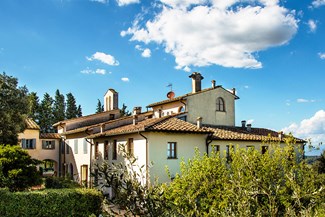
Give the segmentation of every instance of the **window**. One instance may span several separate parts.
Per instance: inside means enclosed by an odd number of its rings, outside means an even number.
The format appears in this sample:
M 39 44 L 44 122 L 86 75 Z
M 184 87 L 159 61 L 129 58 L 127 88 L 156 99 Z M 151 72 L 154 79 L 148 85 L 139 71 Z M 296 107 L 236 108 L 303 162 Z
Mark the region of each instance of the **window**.
M 268 150 L 268 146 L 262 146 L 262 152 L 261 150 L 262 154 L 265 154 Z
M 55 140 L 47 140 L 49 141 L 43 140 L 42 143 L 42 149 L 55 149 Z
M 68 139 L 66 142 L 66 154 L 69 154 L 70 150 L 69 143 Z
M 77 154 L 78 154 L 78 141 L 76 138 L 74 141 L 74 153 Z
M 36 147 L 36 139 L 22 139 L 22 148 L 25 149 L 35 149 Z
M 88 146 L 87 141 L 85 138 L 83 141 L 83 154 L 87 154 L 88 152 L 88 147 L 87 149 Z
M 220 145 L 212 145 L 212 150 L 215 154 L 216 153 L 220 151 Z
M 247 145 L 246 148 L 248 150 L 254 150 L 256 148 L 252 145 Z
M 133 138 L 129 138 L 128 140 L 127 147 L 127 153 L 131 155 L 134 155 L 134 147 Z
M 113 142 L 113 146 L 112 149 L 113 147 L 112 154 L 112 160 L 116 160 L 117 158 L 117 140 L 114 140 Z
M 109 120 L 113 120 L 115 117 L 115 115 L 114 114 L 110 114 L 109 116 Z
M 181 106 L 180 108 L 179 106 L 178 112 L 180 113 L 185 112 L 185 106 Z
M 99 145 L 97 141 L 95 144 L 95 158 L 97 159 L 99 156 L 99 152 L 98 147 Z
M 224 99 L 220 97 L 218 99 L 217 97 L 216 107 L 216 111 L 223 111 L 224 113 L 225 109 L 225 106 Z
M 167 158 L 170 159 L 176 159 L 177 157 L 177 148 L 176 150 L 177 143 L 175 142 L 168 142 L 167 145 Z
M 109 148 L 108 141 L 105 141 L 104 144 L 104 159 L 107 160 L 108 160 Z

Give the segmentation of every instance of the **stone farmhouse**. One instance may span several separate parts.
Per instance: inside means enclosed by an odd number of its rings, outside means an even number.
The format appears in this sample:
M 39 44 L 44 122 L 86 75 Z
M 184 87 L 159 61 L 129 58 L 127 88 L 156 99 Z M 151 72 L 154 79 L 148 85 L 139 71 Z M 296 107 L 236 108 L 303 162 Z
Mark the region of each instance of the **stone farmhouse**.
M 202 89 L 201 84 L 203 77 L 200 73 L 194 72 L 190 76 L 192 83 L 192 92 L 177 97 L 172 91 L 167 94 L 167 99 L 148 105 L 146 111 L 142 111 L 142 107 L 135 107 L 131 116 L 122 116 L 118 103 L 118 94 L 114 89 L 109 89 L 104 96 L 104 112 L 59 122 L 53 125 L 58 129 L 58 134 L 37 136 L 36 129 L 27 129 L 35 131 L 36 146 L 29 150 L 33 157 L 40 159 L 50 159 L 54 161 L 54 169 L 59 176 L 68 175 L 78 182 L 91 185 L 95 179 L 91 177 L 90 173 L 97 174 L 95 164 L 104 162 L 113 163 L 123 161 L 120 148 L 124 147 L 128 153 L 133 154 L 138 160 L 139 164 L 147 169 L 152 161 L 153 165 L 145 174 L 147 182 L 151 182 L 156 178 L 161 182 L 169 182 L 170 178 L 165 171 L 165 167 L 168 167 L 172 178 L 179 170 L 179 166 L 182 159 L 186 160 L 193 157 L 196 148 L 202 153 L 209 154 L 213 151 L 219 151 L 221 155 L 228 156 L 232 147 L 247 148 L 254 148 L 263 152 L 269 151 L 268 144 L 263 143 L 266 139 L 278 142 L 284 147 L 284 140 L 287 136 L 280 132 L 262 128 L 255 128 L 243 121 L 241 126 L 235 126 L 235 100 L 239 99 L 234 88 L 228 90 L 212 81 L 210 88 Z M 49 141 L 54 141 L 53 157 L 46 155 Z M 303 150 L 306 141 L 296 138 L 296 150 Z M 32 138 L 21 136 L 23 146 L 31 143 L 25 141 Z

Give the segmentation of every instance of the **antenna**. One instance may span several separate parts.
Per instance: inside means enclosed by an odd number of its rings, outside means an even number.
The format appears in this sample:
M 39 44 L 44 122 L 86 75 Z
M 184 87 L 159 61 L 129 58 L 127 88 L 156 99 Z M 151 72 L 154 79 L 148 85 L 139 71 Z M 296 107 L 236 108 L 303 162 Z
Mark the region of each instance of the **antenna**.
M 170 87 L 170 91 L 172 91 L 172 85 L 173 87 L 172 83 L 170 83 L 166 86 L 169 87 Z

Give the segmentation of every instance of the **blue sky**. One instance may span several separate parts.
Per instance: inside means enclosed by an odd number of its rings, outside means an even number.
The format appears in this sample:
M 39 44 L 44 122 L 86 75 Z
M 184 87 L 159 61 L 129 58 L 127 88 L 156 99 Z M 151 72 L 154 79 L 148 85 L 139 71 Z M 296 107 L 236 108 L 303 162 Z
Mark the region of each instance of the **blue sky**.
M 203 88 L 210 87 L 212 79 L 226 88 L 236 88 L 240 99 L 236 101 L 236 124 L 240 125 L 240 120 L 249 120 L 253 126 L 293 132 L 297 136 L 303 138 L 311 138 L 315 145 L 325 141 L 325 97 L 324 93 L 325 71 L 325 0 L 314 0 L 306 1 L 288 0 L 284 1 L 272 0 L 159 0 L 153 1 L 133 0 L 0 0 L 0 70 L 18 78 L 21 85 L 26 85 L 30 91 L 36 91 L 41 99 L 45 91 L 53 95 L 57 88 L 63 93 L 72 92 L 76 97 L 77 103 L 82 105 L 84 115 L 95 113 L 97 99 L 101 99 L 108 88 L 113 88 L 119 92 L 120 105 L 124 102 L 130 110 L 135 106 L 145 106 L 154 102 L 166 99 L 166 94 L 170 89 L 166 86 L 171 82 L 176 96 L 191 92 L 189 74 L 194 71 L 200 72 L 204 75 Z

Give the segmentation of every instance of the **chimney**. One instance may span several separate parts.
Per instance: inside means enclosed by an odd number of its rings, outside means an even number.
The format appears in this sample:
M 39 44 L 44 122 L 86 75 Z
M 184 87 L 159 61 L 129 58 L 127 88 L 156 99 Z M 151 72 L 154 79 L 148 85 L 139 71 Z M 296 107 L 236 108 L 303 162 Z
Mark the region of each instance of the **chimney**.
M 247 124 L 247 131 L 250 132 L 251 132 L 251 128 L 252 124 Z
M 201 80 L 205 79 L 204 78 L 201 74 L 197 72 L 194 72 L 188 77 L 192 78 L 192 93 L 196 93 L 200 91 L 201 91 Z
M 134 107 L 133 110 L 133 115 L 137 115 L 141 113 L 142 107 Z
M 101 124 L 100 127 L 100 133 L 103 133 L 105 130 L 105 124 Z
M 236 95 L 236 88 L 232 88 L 232 94 Z
M 133 125 L 136 125 L 137 124 L 138 116 L 139 115 L 134 114 L 133 117 Z
M 242 120 L 241 122 L 242 124 L 242 128 L 246 128 L 246 120 Z
M 202 117 L 198 117 L 197 120 L 197 128 L 202 128 Z
M 214 80 L 211 81 L 212 84 L 212 88 L 215 88 L 216 85 L 216 81 Z
M 278 137 L 281 141 L 283 138 L 283 132 L 281 130 L 278 134 Z

